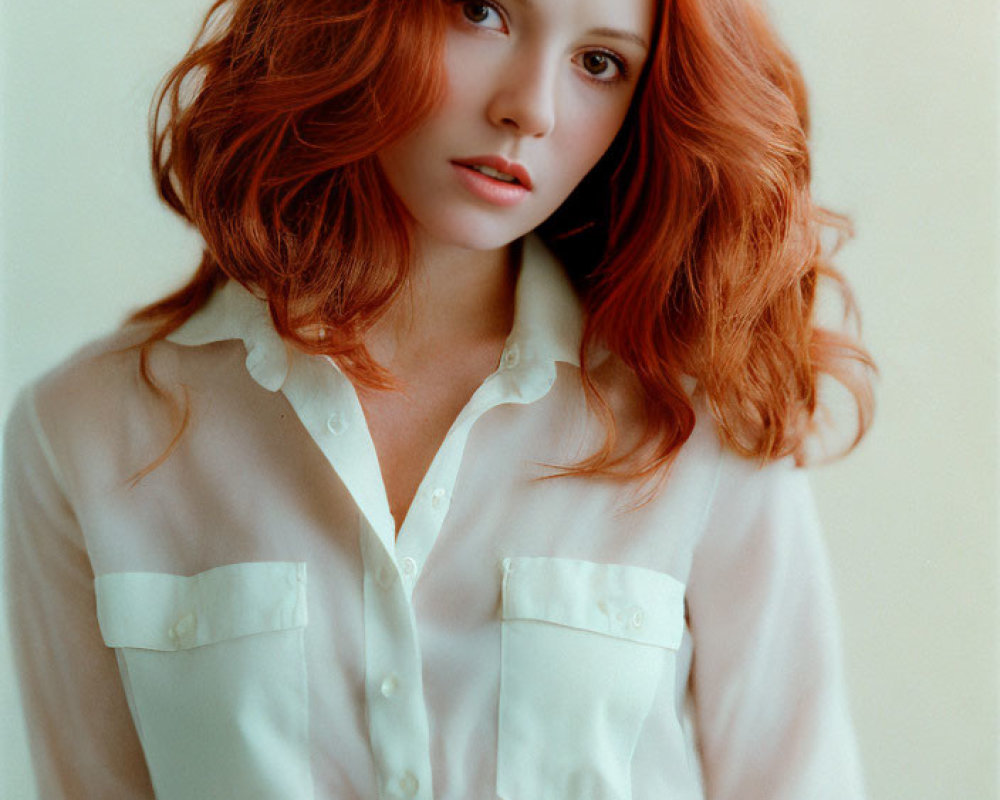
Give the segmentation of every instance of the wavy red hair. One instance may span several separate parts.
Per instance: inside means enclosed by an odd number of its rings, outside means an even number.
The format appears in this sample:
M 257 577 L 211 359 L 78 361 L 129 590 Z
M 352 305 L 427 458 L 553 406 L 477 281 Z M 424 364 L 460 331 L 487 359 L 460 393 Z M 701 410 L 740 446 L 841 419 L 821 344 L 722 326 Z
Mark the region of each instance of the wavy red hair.
M 819 280 L 831 278 L 854 311 L 849 291 L 822 248 L 822 231 L 833 228 L 842 240 L 851 233 L 848 219 L 817 206 L 811 198 L 806 91 L 798 67 L 779 41 L 757 0 L 663 0 L 658 8 L 653 46 L 625 124 L 607 154 L 537 233 L 565 263 L 587 309 L 581 357 L 586 394 L 604 421 L 608 437 L 596 453 L 562 473 L 649 477 L 668 464 L 694 429 L 695 409 L 680 379 L 694 376 L 728 445 L 763 462 L 792 454 L 801 462 L 816 419 L 820 376 L 831 375 L 850 389 L 858 409 L 855 446 L 871 422 L 873 362 L 855 338 L 818 326 L 814 311 Z M 149 346 L 183 324 L 227 277 L 265 293 L 277 331 L 300 348 L 335 356 L 355 381 L 387 390 L 395 384 L 363 347 L 363 333 L 407 283 L 407 212 L 377 167 L 376 152 L 418 125 L 445 91 L 440 61 L 446 22 L 440 0 L 217 0 L 195 42 L 161 86 L 151 110 L 152 166 L 162 199 L 200 230 L 206 245 L 200 268 L 181 290 L 136 312 L 129 320 L 155 326 L 142 348 L 142 375 L 159 392 L 146 360 Z M 617 447 L 616 422 L 587 361 L 593 343 L 605 346 L 630 368 L 642 392 L 644 432 L 627 451 Z

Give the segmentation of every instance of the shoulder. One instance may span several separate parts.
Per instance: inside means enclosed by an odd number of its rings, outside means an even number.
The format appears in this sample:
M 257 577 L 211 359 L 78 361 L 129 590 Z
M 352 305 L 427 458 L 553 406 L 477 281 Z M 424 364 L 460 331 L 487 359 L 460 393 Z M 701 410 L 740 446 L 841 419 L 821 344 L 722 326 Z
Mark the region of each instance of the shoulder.
M 152 389 L 144 374 L 152 378 L 161 393 L 170 393 L 173 388 L 197 389 L 227 365 L 242 366 L 245 352 L 241 341 L 227 340 L 194 346 L 161 339 L 150 341 L 151 327 L 147 325 L 126 325 L 85 344 L 42 374 L 22 390 L 22 394 L 33 398 L 43 421 L 94 419 L 112 411 L 123 412 L 136 405 L 142 405 L 151 397 L 163 396 Z M 220 377 L 225 382 L 227 370 Z
M 84 344 L 19 389 L 4 425 L 5 474 L 21 462 L 39 457 L 45 461 L 62 490 L 66 490 L 64 475 L 65 443 L 72 431 L 79 431 L 79 438 L 103 436 L 102 418 L 120 403 L 123 378 L 129 371 L 127 362 L 137 362 L 137 356 L 129 355 L 129 348 L 141 341 L 143 333 L 137 328 L 121 328 Z
M 807 471 L 796 467 L 792 457 L 764 461 L 743 455 L 728 444 L 704 390 L 692 375 L 681 374 L 680 383 L 693 413 L 693 428 L 664 473 L 668 485 L 693 471 L 710 475 L 714 484 L 713 500 L 750 502 L 807 482 Z M 589 366 L 590 377 L 616 422 L 617 446 L 624 453 L 639 443 L 638 459 L 652 455 L 660 442 L 644 441 L 646 412 L 643 388 L 634 371 L 624 364 L 621 359 L 605 350 L 594 350 Z
M 35 438 L 56 472 L 67 475 L 67 488 L 71 494 L 75 478 L 88 472 L 122 476 L 162 449 L 163 441 L 169 441 L 178 424 L 177 410 L 186 397 L 211 390 L 211 383 L 223 386 L 237 378 L 245 355 L 240 341 L 224 341 L 194 348 L 160 340 L 151 343 L 143 356 L 143 344 L 147 342 L 152 328 L 129 324 L 85 344 L 21 389 L 5 426 L 7 440 Z
M 38 376 L 26 389 L 37 398 L 56 399 L 60 394 L 86 392 L 94 387 L 99 381 L 121 373 L 137 362 L 137 347 L 146 337 L 146 330 L 137 326 L 123 326 L 93 340 L 86 342 Z
M 33 404 L 37 415 L 45 428 L 54 430 L 71 425 L 94 424 L 114 410 L 121 410 L 140 394 L 140 347 L 147 338 L 150 330 L 139 326 L 123 326 L 101 337 L 84 344 L 42 374 L 22 390 L 22 397 Z
M 114 388 L 130 370 L 128 364 L 138 364 L 137 350 L 132 351 L 144 338 L 141 329 L 122 327 L 82 345 L 53 365 L 47 368 L 19 390 L 6 423 L 7 430 L 22 427 L 28 421 L 49 420 L 75 415 L 81 407 L 91 406 L 93 396 L 114 393 Z
M 706 395 L 693 378 L 685 375 L 684 384 L 695 413 L 695 428 L 681 452 L 696 451 L 702 459 L 712 461 L 716 474 L 716 500 L 730 498 L 741 494 L 740 501 L 749 501 L 754 498 L 761 498 L 769 493 L 782 491 L 782 487 L 808 483 L 808 469 L 798 466 L 792 456 L 770 459 L 755 458 L 738 451 L 728 442 Z
M 765 460 L 748 456 L 734 449 L 726 440 L 709 404 L 698 392 L 693 391 L 692 398 L 696 421 L 694 431 L 678 454 L 676 465 L 678 479 L 682 481 L 685 472 L 697 471 L 710 485 L 703 511 L 703 521 L 698 527 L 701 537 L 737 545 L 744 537 L 782 535 L 793 529 L 815 528 L 818 524 L 810 480 L 811 470 L 797 465 L 793 457 Z
M 710 552 L 720 558 L 724 552 L 735 558 L 759 558 L 762 552 L 774 553 L 787 550 L 794 539 L 814 539 L 820 532 L 820 523 L 810 481 L 810 470 L 796 465 L 792 457 L 761 462 L 743 455 L 720 443 L 714 490 L 706 511 L 699 549 L 703 555 Z

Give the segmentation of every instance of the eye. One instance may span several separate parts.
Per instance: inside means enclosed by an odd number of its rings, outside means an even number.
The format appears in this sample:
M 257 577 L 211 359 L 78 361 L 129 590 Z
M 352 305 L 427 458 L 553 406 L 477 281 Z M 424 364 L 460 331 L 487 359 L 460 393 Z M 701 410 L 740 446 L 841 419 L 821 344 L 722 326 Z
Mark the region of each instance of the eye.
M 462 13 L 466 20 L 478 27 L 482 27 L 493 30 L 505 30 L 504 20 L 499 8 L 491 2 L 460 2 Z M 490 18 L 491 14 L 496 18 L 494 25 L 484 25 Z
M 588 74 L 601 83 L 615 83 L 628 79 L 629 73 L 626 64 L 622 59 L 610 53 L 602 51 L 587 51 L 582 58 L 582 65 Z

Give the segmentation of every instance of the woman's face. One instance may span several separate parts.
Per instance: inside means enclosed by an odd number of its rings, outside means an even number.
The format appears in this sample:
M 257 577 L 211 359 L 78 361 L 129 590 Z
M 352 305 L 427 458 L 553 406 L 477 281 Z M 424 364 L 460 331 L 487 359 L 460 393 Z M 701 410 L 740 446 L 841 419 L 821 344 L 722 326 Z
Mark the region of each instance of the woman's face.
M 416 221 L 418 236 L 469 249 L 494 249 L 505 245 L 532 230 L 552 214 L 603 155 L 622 125 L 647 55 L 652 33 L 654 0 L 504 0 L 500 2 L 468 2 L 445 0 L 450 20 L 444 60 L 448 88 L 442 104 L 418 128 L 377 155 L 388 179 Z M 481 169 L 515 173 L 516 182 Z M 468 165 L 480 162 L 479 170 Z

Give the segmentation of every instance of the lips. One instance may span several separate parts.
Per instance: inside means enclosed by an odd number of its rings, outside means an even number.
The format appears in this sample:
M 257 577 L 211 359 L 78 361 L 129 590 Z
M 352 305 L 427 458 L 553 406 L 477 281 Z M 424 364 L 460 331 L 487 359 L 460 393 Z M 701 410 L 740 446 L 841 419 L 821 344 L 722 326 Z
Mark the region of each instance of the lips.
M 506 181 L 489 176 L 472 167 L 452 162 L 452 166 L 459 183 L 473 196 L 494 206 L 509 208 L 517 205 L 523 201 L 530 193 L 528 189 L 518 181 Z
M 466 167 L 485 166 L 514 177 L 525 189 L 532 190 L 532 184 L 531 178 L 527 169 L 518 163 L 509 161 L 499 155 L 485 155 L 464 159 L 456 160 L 451 163 Z

